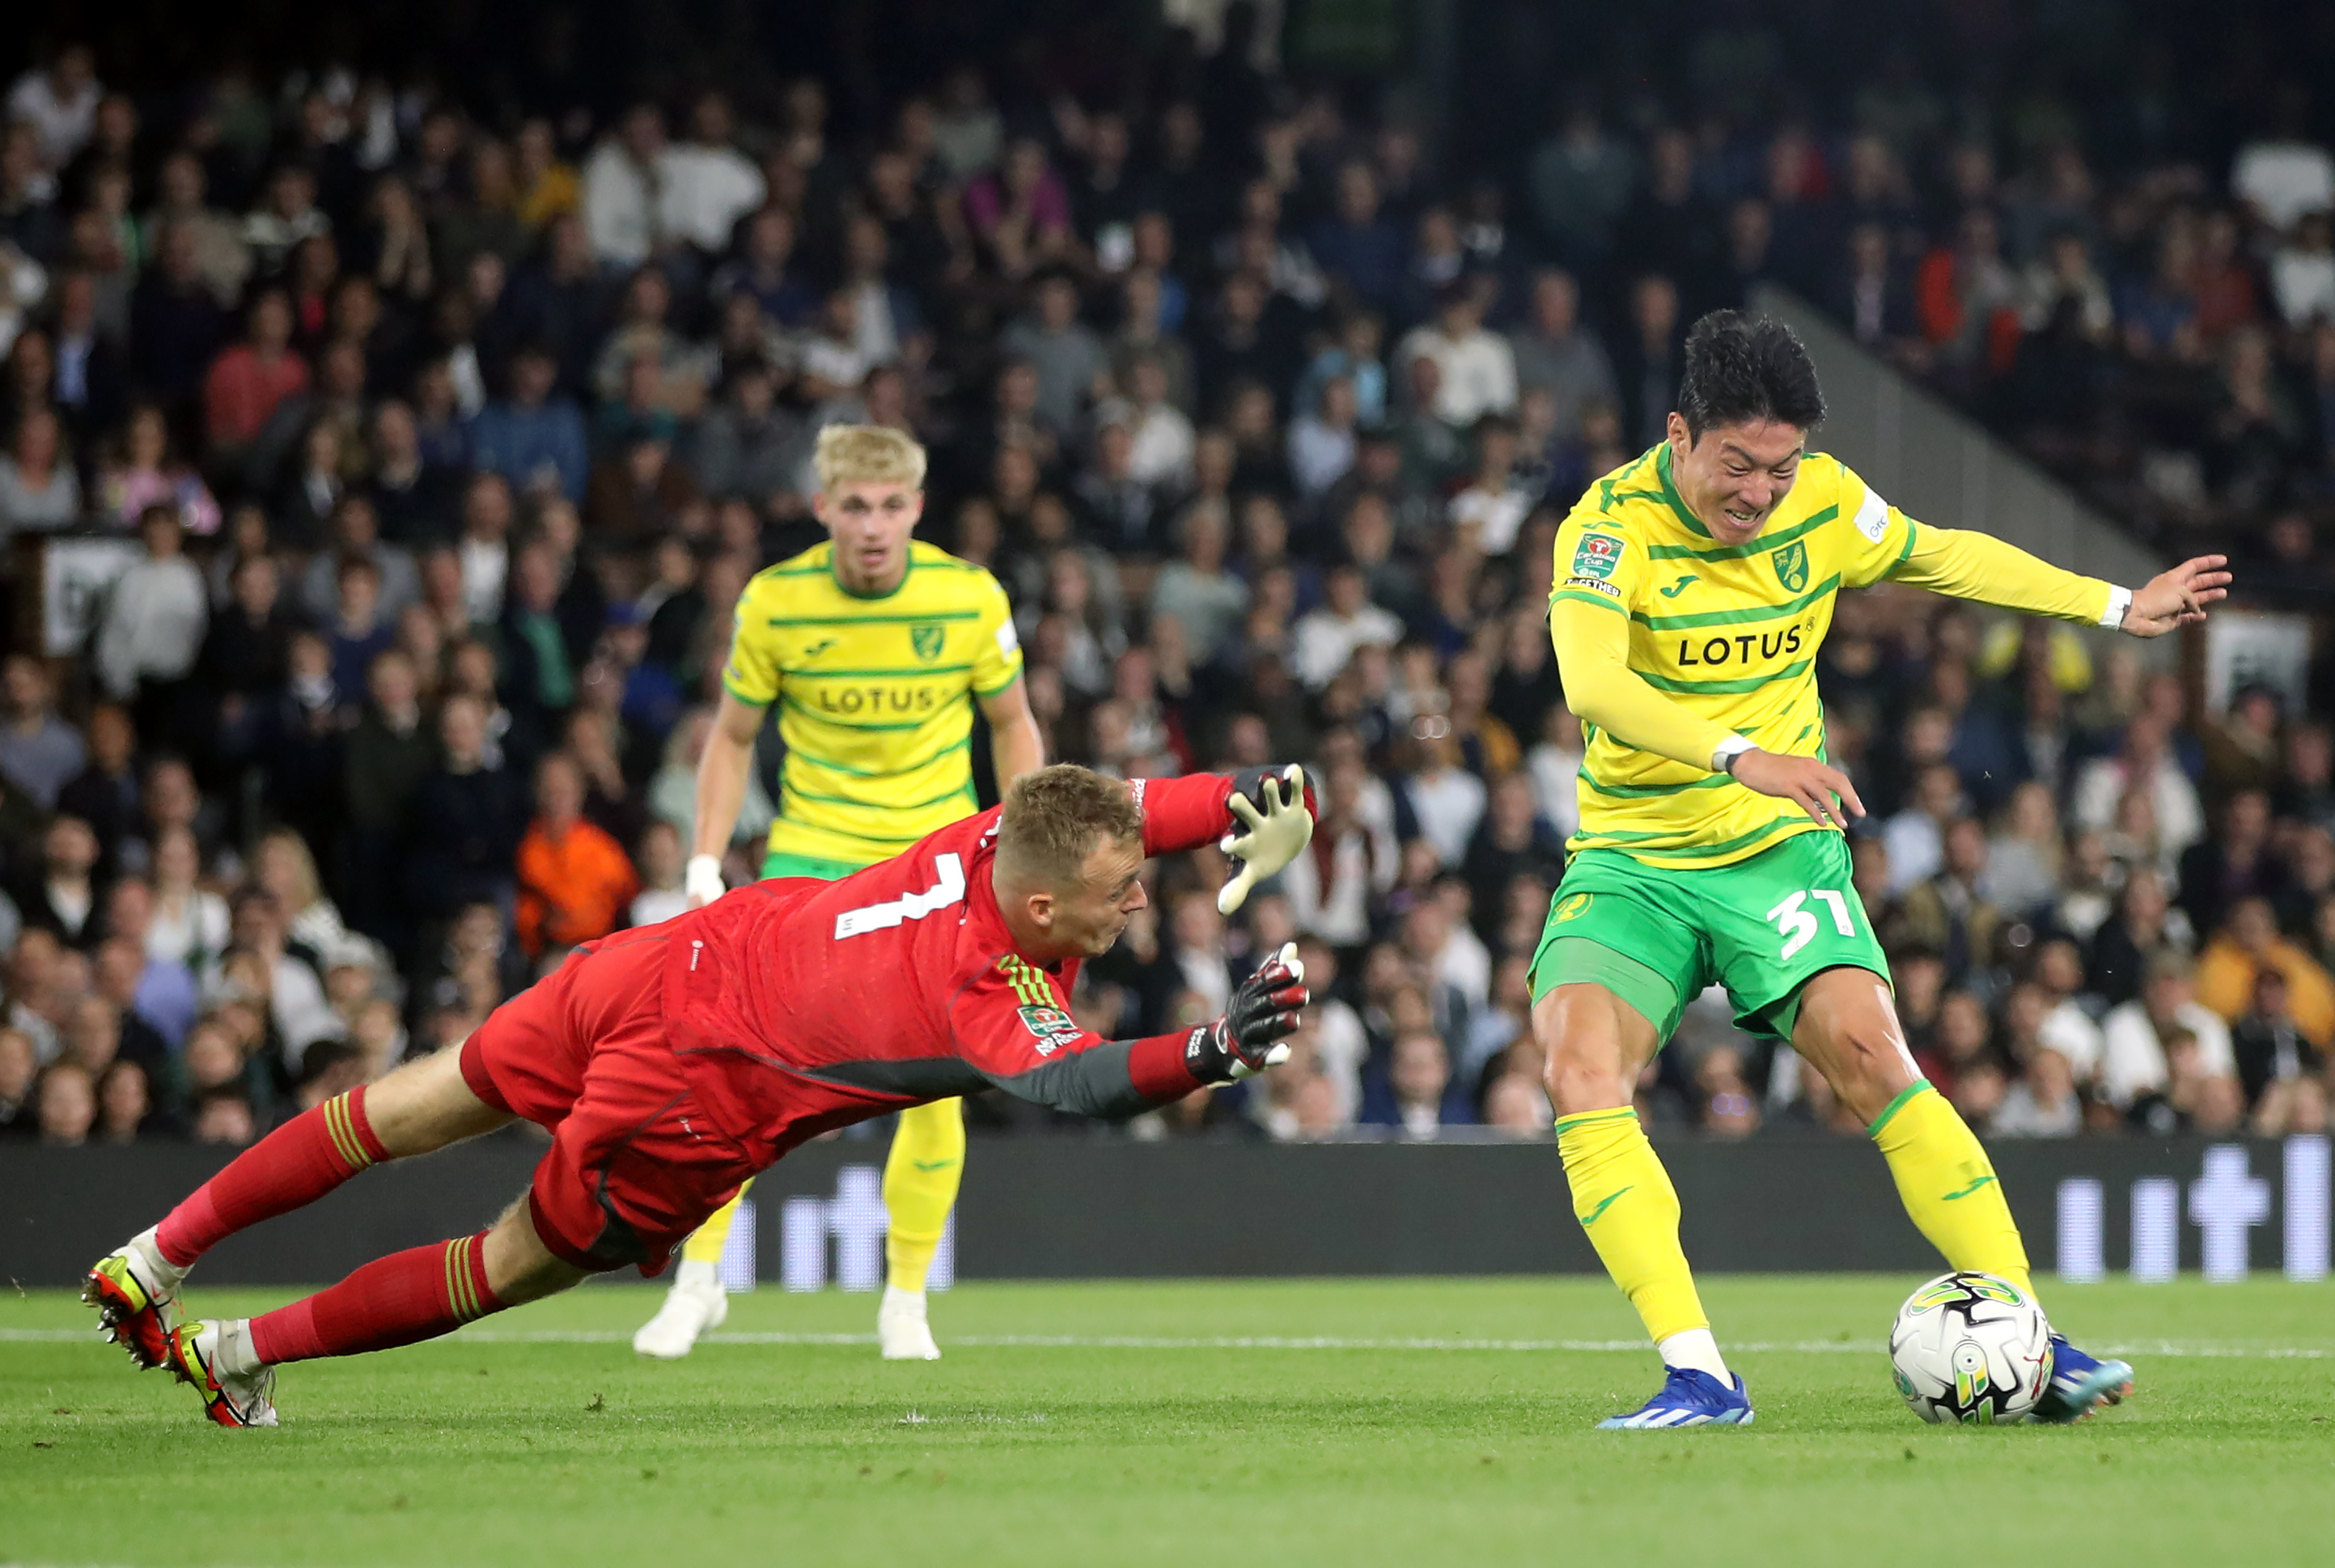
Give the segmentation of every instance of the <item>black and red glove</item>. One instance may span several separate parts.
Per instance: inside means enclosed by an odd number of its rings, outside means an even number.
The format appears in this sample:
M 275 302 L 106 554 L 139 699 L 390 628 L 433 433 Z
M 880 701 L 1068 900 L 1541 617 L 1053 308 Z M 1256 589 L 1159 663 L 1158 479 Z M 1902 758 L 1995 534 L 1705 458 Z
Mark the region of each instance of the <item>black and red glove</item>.
M 1311 1001 L 1294 943 L 1285 944 L 1234 991 L 1224 1017 L 1193 1031 L 1186 1046 L 1186 1067 L 1202 1083 L 1230 1082 L 1259 1073 L 1287 1060 L 1290 1050 L 1284 1041 L 1299 1026 L 1301 1010 Z

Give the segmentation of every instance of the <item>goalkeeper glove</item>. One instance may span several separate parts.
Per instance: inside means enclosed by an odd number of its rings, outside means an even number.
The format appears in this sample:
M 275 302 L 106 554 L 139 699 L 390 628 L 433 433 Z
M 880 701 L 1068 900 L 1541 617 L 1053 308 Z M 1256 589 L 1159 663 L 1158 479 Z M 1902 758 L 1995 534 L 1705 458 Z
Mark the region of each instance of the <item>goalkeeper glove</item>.
M 684 874 L 684 889 L 693 907 L 701 907 L 718 900 L 727 890 L 719 857 L 702 854 L 692 857 L 687 862 Z
M 1238 910 L 1255 886 L 1284 870 L 1310 843 L 1314 821 L 1307 805 L 1304 776 L 1301 767 L 1292 763 L 1278 774 L 1265 773 L 1255 780 L 1255 798 L 1236 787 L 1226 806 L 1240 826 L 1222 838 L 1218 847 L 1233 857 L 1233 874 L 1217 896 L 1219 914 L 1229 915 Z
M 1299 1011 L 1311 999 L 1303 982 L 1303 967 L 1293 943 L 1285 944 L 1234 991 L 1225 1016 L 1193 1031 L 1187 1044 L 1187 1068 L 1203 1083 L 1222 1083 L 1246 1078 L 1287 1060 L 1290 1051 L 1284 1038 L 1299 1028 Z

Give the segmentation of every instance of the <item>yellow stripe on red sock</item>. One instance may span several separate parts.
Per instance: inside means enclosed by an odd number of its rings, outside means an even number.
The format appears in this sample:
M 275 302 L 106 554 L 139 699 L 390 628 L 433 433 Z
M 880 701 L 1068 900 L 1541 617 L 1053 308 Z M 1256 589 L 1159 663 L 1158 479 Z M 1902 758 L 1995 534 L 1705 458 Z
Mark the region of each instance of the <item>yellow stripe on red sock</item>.
M 463 1318 L 460 1304 L 458 1262 L 460 1249 L 464 1244 L 462 1240 L 454 1240 L 445 1244 L 441 1258 L 442 1286 L 448 1304 L 448 1312 L 459 1321 Z
M 352 1172 L 364 1168 L 370 1163 L 348 1123 L 344 1097 L 337 1096 L 324 1102 L 320 1108 L 325 1128 L 336 1153 Z

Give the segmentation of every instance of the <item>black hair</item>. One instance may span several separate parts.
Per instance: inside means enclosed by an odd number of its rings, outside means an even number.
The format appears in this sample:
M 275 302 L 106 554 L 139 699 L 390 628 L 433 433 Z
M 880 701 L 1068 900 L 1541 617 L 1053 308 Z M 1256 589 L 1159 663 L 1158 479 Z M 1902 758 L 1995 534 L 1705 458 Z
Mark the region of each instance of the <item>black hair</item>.
M 1802 343 L 1788 325 L 1772 318 L 1723 309 L 1705 315 L 1693 324 L 1687 336 L 1677 406 L 1693 442 L 1712 427 L 1758 421 L 1775 421 L 1808 432 L 1824 421 L 1826 411 L 1815 368 Z

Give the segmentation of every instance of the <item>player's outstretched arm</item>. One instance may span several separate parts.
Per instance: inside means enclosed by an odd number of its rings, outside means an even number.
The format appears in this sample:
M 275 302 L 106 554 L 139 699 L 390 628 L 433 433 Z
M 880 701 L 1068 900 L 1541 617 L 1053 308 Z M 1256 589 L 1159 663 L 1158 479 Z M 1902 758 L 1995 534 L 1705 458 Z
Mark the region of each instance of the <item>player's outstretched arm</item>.
M 2131 591 L 2056 566 L 2003 541 L 1975 531 L 1937 528 L 1908 522 L 1914 531 L 1905 556 L 1886 574 L 1894 580 L 1958 597 L 2035 615 L 2119 629 L 2146 639 L 2204 619 L 2206 605 L 2224 598 L 2231 577 L 2224 556 L 2204 556 L 2184 562 Z
M 2206 618 L 2205 606 L 2226 598 L 2232 574 L 2226 570 L 2227 557 L 2217 554 L 2191 558 L 2158 576 L 2133 593 L 2118 629 L 2136 637 L 2153 638 L 2183 626 L 2201 623 Z
M 1309 996 L 1293 945 L 1284 948 L 1238 987 L 1224 1017 L 1193 1030 L 1131 1040 L 1108 1040 L 1082 1029 L 1059 1008 L 1031 1004 L 1008 981 L 989 977 L 963 992 L 954 1011 L 954 1046 L 967 1064 L 990 1082 L 1027 1101 L 1083 1116 L 1116 1120 L 1180 1099 L 1199 1088 L 1250 1076 L 1287 1060 L 1286 1037 L 1294 1031 Z

